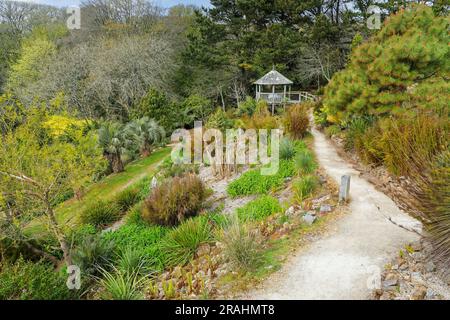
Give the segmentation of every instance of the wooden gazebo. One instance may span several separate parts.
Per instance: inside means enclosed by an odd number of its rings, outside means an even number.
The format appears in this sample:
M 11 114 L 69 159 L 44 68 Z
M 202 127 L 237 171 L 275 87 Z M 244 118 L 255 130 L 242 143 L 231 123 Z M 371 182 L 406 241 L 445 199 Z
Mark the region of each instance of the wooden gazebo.
M 292 92 L 291 89 L 293 82 L 277 71 L 273 68 L 272 70 L 254 83 L 256 86 L 256 100 L 258 101 L 262 99 L 266 101 L 271 107 L 273 115 L 274 113 L 276 104 L 285 106 L 288 103 L 299 103 L 304 100 L 314 100 L 316 97 L 307 92 Z M 279 90 L 283 87 L 283 91 Z

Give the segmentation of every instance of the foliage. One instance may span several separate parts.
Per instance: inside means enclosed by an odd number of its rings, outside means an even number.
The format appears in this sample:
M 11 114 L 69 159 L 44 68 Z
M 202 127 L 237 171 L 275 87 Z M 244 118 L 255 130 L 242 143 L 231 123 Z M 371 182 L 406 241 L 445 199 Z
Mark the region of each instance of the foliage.
M 119 253 L 123 253 L 130 247 L 138 251 L 141 258 L 145 260 L 145 266 L 154 270 L 161 270 L 163 267 L 163 253 L 160 248 L 160 242 L 166 233 L 168 229 L 158 226 L 147 226 L 143 224 L 135 224 L 129 223 L 114 231 L 107 232 L 102 235 L 102 240 L 108 242 L 113 242 L 115 245 L 115 251 Z
M 290 136 L 295 139 L 300 139 L 304 137 L 308 131 L 310 127 L 308 110 L 306 104 L 300 104 L 298 105 L 290 106 L 287 110 L 284 117 L 284 125 L 285 129 Z
M 72 299 L 77 297 L 66 287 L 66 277 L 62 277 L 52 269 L 54 268 L 42 262 L 35 262 L 25 261 L 22 257 L 13 264 L 9 264 L 4 261 L 0 262 L 0 300 L 53 300 Z
M 123 249 L 120 253 L 116 263 L 117 269 L 121 272 L 128 274 L 135 274 L 150 275 L 153 270 L 150 269 L 154 264 L 152 259 L 147 256 L 143 256 L 140 249 L 129 246 Z
M 90 205 L 81 213 L 80 218 L 82 223 L 87 224 L 91 224 L 97 227 L 103 227 L 119 220 L 122 214 L 121 208 L 113 201 L 104 201 L 100 200 Z
M 139 188 L 135 187 L 129 187 L 116 195 L 111 202 L 115 204 L 119 209 L 122 212 L 126 212 L 136 204 L 143 199 L 141 196 L 141 191 Z
M 173 230 L 169 231 L 161 242 L 161 249 L 164 254 L 165 265 L 170 267 L 185 264 L 192 259 L 198 248 L 202 244 L 212 240 L 212 234 L 211 227 L 208 222 L 208 220 L 203 217 L 199 217 L 191 219 L 185 221 Z
M 262 220 L 268 216 L 274 213 L 281 212 L 282 209 L 277 199 L 273 197 L 267 195 L 263 195 L 254 200 L 251 201 L 242 207 L 237 209 L 237 213 L 240 220 L 244 221 L 249 220 Z
M 154 120 L 146 116 L 131 122 L 126 125 L 124 129 L 124 136 L 134 142 L 139 149 L 140 154 L 143 156 L 148 156 L 151 152 L 154 147 L 159 144 L 164 140 L 166 133 L 163 127 L 162 127 Z
M 260 194 L 264 194 L 273 189 L 280 187 L 283 183 L 284 179 L 294 175 L 294 167 L 292 161 L 280 160 L 278 172 L 274 175 L 262 175 L 260 169 L 249 170 L 243 174 L 237 179 L 228 184 L 227 191 L 230 196 L 235 197 L 243 195 Z
M 287 160 L 292 159 L 295 155 L 296 151 L 294 143 L 288 138 L 286 137 L 281 140 L 279 148 L 279 153 L 280 159 Z
M 229 118 L 225 112 L 221 109 L 217 108 L 215 112 L 208 118 L 206 125 L 207 128 L 217 129 L 223 131 L 224 131 L 233 127 L 233 120 Z
M 153 88 L 152 87 L 142 99 L 133 111 L 133 118 L 140 118 L 145 116 L 153 119 L 169 133 L 178 128 L 184 126 L 185 119 L 182 119 L 182 114 L 177 110 L 177 106 L 163 93 Z
M 245 100 L 238 105 L 237 114 L 238 116 L 242 116 L 246 115 L 251 117 L 256 110 L 257 108 L 257 102 L 252 97 L 248 96 L 247 96 Z
M 431 8 L 424 5 L 416 5 L 409 9 L 403 9 L 389 18 L 381 30 L 372 38 L 355 49 L 352 54 L 351 61 L 347 68 L 335 75 L 325 90 L 324 103 L 324 110 L 327 114 L 329 122 L 340 123 L 346 120 L 351 115 L 381 114 L 405 112 L 413 108 L 440 110 L 444 110 L 449 97 L 448 92 L 448 82 L 442 81 L 442 77 L 448 72 L 449 51 L 447 32 L 449 24 L 448 19 L 435 16 Z M 443 92 L 438 96 L 436 92 Z
M 189 174 L 183 177 L 176 177 L 153 189 L 151 194 L 145 201 L 143 209 L 143 218 L 148 222 L 161 225 L 173 226 L 188 218 L 196 215 L 201 208 L 206 197 L 206 189 L 201 179 L 194 175 Z
M 248 226 L 240 222 L 238 218 L 234 220 L 227 229 L 223 232 L 222 242 L 224 246 L 224 254 L 226 259 L 236 268 L 243 271 L 251 271 L 258 267 L 261 261 L 262 251 L 262 241 L 261 237 L 256 230 L 250 230 Z
M 342 130 L 340 126 L 338 125 L 330 125 L 324 129 L 324 131 L 327 137 L 331 138 L 333 136 L 338 134 L 342 132 Z
M 192 94 L 184 100 L 181 104 L 179 108 L 182 113 L 186 119 L 190 119 L 184 122 L 191 127 L 193 127 L 194 121 L 199 121 L 206 122 L 210 114 L 214 111 L 213 105 L 210 100 L 204 97 L 197 94 Z
M 298 151 L 294 159 L 295 167 L 296 170 L 301 174 L 308 174 L 313 173 L 317 166 L 315 162 L 313 154 L 307 149 L 303 149 Z
M 113 267 L 114 271 L 111 272 L 107 270 L 103 269 L 101 270 L 102 276 L 100 283 L 104 290 L 103 297 L 104 299 L 121 300 L 136 300 L 143 299 L 143 296 L 141 292 L 145 279 L 137 273 L 131 273 L 120 271 Z
M 244 115 L 241 119 L 244 129 L 265 129 L 270 130 L 279 128 L 278 122 L 276 118 L 270 115 L 266 104 L 258 104 L 256 109 L 252 116 Z
M 86 235 L 75 248 L 72 256 L 74 264 L 80 267 L 83 275 L 87 275 L 88 277 L 97 276 L 102 268 L 106 268 L 113 259 L 114 251 L 114 243 L 111 241 L 102 241 L 99 235 Z
M 295 194 L 296 199 L 300 202 L 301 202 L 306 198 L 316 189 L 318 185 L 318 181 L 316 176 L 308 174 L 301 177 L 293 181 L 293 187 Z

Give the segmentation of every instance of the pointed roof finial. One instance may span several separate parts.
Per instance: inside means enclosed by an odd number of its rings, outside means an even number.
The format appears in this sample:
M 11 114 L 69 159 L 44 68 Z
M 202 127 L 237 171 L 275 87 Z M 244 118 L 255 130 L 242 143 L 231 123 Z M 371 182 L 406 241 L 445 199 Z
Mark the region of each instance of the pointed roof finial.
M 272 71 L 275 71 L 275 64 L 273 64 L 273 66 Z

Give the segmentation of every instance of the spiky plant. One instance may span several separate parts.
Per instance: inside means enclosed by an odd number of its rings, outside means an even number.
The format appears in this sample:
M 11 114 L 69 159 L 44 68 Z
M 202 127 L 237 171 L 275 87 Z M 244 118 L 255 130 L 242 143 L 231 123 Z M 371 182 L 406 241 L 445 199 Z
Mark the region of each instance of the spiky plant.
M 126 151 L 128 146 L 129 146 L 129 142 L 124 134 L 123 128 L 124 128 L 122 124 L 114 122 L 107 122 L 99 129 L 98 134 L 98 142 L 100 147 L 102 148 L 104 157 L 108 160 L 111 170 L 115 173 L 122 172 L 124 169 L 124 165 L 121 157 L 124 151 Z
M 164 140 L 166 133 L 163 127 L 158 124 L 155 120 L 145 116 L 141 118 L 132 122 L 126 127 L 125 132 L 135 138 L 139 145 L 139 150 L 142 156 L 148 156 L 151 152 L 153 147 Z
M 107 299 L 118 300 L 139 300 L 143 298 L 142 289 L 146 278 L 140 276 L 137 272 L 131 273 L 121 271 L 114 267 L 112 272 L 102 268 L 101 271 L 102 276 L 100 280 L 100 284 L 105 290 L 103 294 L 103 298 Z

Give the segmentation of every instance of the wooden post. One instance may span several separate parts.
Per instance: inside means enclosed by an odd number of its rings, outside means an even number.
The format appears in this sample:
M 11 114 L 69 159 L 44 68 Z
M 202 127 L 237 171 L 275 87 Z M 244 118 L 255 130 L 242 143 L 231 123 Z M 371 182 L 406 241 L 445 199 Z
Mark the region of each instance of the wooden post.
M 286 85 L 284 85 L 283 101 L 283 107 L 285 111 L 286 109 Z
M 272 116 L 274 115 L 275 101 L 275 85 L 273 85 L 272 88 Z
M 350 176 L 348 175 L 343 175 L 341 178 L 341 183 L 339 191 L 339 202 L 345 202 L 349 200 L 350 181 Z

